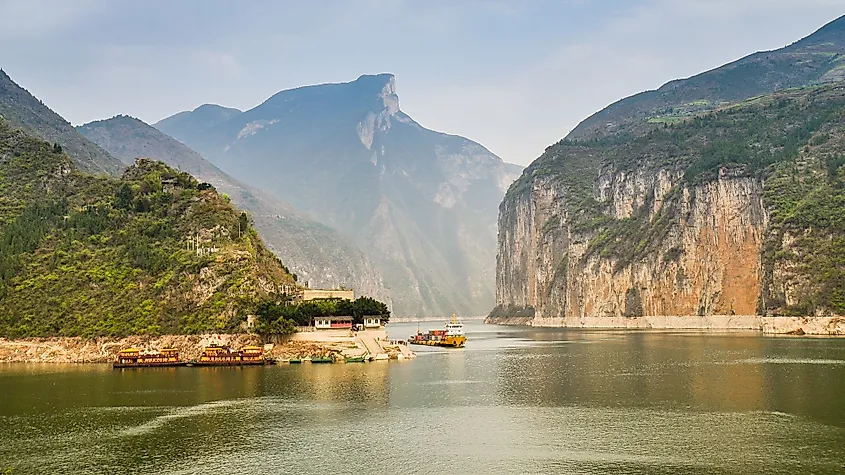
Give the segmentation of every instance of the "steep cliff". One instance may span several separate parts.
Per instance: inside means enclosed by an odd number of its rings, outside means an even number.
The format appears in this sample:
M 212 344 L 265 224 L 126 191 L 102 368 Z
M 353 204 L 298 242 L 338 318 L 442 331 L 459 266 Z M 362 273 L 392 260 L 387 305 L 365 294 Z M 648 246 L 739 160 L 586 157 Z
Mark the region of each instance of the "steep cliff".
M 485 313 L 493 303 L 496 206 L 521 167 L 506 163 L 479 144 L 465 138 L 427 130 L 400 109 L 393 75 L 363 76 L 349 83 L 315 85 L 279 92 L 255 108 L 239 114 L 208 106 L 158 122 L 155 127 L 192 147 L 231 176 L 266 191 L 346 235 L 365 251 L 385 279 L 397 316 Z
M 640 124 L 624 134 L 589 140 L 564 140 L 548 148 L 510 188 L 500 208 L 497 271 L 497 307 L 491 314 L 492 319 L 519 316 L 523 323 L 582 326 L 590 319 L 675 315 L 749 315 L 770 313 L 802 315 L 842 315 L 845 311 L 845 200 L 842 180 L 845 149 L 845 86 L 831 85 L 791 90 L 746 101 L 711 112 L 690 115 L 671 123 Z

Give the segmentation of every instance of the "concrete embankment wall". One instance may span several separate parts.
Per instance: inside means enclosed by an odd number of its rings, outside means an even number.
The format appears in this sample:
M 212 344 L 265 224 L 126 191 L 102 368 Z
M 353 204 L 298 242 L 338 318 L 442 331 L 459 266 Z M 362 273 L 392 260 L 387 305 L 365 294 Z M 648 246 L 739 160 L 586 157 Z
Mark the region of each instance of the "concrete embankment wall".
M 766 334 L 819 335 L 845 335 L 845 318 L 839 317 L 764 317 L 753 315 L 714 315 L 712 316 L 668 316 L 614 317 L 552 318 L 513 317 L 488 317 L 484 322 L 492 324 L 533 326 L 538 327 L 589 328 L 598 329 L 653 329 L 676 330 L 708 330 L 712 331 L 731 330 L 761 331 Z

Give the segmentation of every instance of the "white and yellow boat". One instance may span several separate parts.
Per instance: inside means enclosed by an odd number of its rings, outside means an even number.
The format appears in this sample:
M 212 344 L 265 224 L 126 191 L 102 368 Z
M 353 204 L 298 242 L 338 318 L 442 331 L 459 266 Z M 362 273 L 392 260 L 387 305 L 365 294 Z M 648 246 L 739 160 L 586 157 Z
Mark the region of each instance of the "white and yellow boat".
M 419 345 L 459 348 L 463 347 L 467 341 L 464 332 L 463 324 L 458 321 L 457 317 L 454 313 L 451 321 L 446 324 L 445 330 L 431 330 L 427 333 L 423 333 L 419 330 L 408 339 L 408 343 Z

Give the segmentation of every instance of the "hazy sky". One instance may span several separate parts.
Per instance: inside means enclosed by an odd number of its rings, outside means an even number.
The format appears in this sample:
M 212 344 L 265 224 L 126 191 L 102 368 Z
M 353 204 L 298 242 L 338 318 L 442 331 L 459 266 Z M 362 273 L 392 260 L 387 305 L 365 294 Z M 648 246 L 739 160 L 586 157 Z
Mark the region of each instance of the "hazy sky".
M 845 13 L 845 0 L 634 0 L 486 1 L 482 0 L 236 1 L 0 0 L 0 66 L 16 81 L 74 124 L 126 113 L 151 123 L 175 113 L 209 102 L 248 110 L 279 90 L 315 83 L 348 81 L 366 73 L 393 72 L 396 76 L 401 108 L 426 127 L 473 138 L 510 162 L 527 164 L 587 116 L 615 100 L 679 77 L 686 77 L 763 49 L 775 49 L 797 40 Z

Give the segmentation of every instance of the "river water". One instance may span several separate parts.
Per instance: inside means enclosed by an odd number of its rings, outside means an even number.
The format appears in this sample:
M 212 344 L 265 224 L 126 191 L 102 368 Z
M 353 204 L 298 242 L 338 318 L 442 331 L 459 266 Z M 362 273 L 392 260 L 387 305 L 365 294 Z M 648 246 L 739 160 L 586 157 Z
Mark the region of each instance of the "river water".
M 468 322 L 468 345 L 463 351 L 416 347 L 419 357 L 413 361 L 352 364 L 227 368 L 173 368 L 113 370 L 106 365 L 0 365 L 0 469 L 12 466 L 14 475 L 29 473 L 115 474 L 274 473 L 678 473 L 843 473 L 845 465 L 845 339 L 764 337 L 754 334 L 628 332 L 517 328 Z M 417 324 L 392 324 L 389 330 L 392 338 L 408 337 Z

